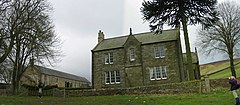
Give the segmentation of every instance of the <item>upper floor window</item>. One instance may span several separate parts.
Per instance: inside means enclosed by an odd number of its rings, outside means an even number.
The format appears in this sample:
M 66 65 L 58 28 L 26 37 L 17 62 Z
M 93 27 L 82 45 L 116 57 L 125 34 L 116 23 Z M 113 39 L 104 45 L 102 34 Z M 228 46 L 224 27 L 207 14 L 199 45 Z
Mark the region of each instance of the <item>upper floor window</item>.
M 120 82 L 120 72 L 118 71 L 108 71 L 106 72 L 105 73 L 105 84 L 119 84 Z
M 149 70 L 150 74 L 150 80 L 156 80 L 167 79 L 167 77 L 166 66 L 158 66 L 160 67 L 155 67 Z
M 165 57 L 165 53 L 164 48 L 163 46 L 157 46 L 159 47 L 154 47 L 155 58 L 164 58 Z
M 105 64 L 113 64 L 113 52 L 108 52 L 110 53 L 105 53 Z
M 135 51 L 134 53 L 134 48 L 130 48 L 130 61 L 134 61 L 135 59 L 135 53 L 134 55 Z

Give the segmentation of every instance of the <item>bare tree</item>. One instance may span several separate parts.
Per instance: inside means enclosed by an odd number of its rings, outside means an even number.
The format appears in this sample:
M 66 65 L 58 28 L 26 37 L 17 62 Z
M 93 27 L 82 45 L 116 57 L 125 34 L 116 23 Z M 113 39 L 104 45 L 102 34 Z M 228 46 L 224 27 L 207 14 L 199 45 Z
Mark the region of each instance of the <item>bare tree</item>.
M 9 59 L 6 59 L 4 62 L 0 63 L 0 81 L 4 83 L 9 84 L 11 83 L 12 73 L 12 69 L 13 71 L 12 66 L 12 65 Z
M 5 58 L 6 59 L 8 55 L 11 51 L 14 44 L 14 40 L 16 35 L 14 32 L 14 29 L 17 25 L 17 23 L 16 23 L 19 17 L 12 18 L 12 14 L 13 14 L 11 10 L 12 10 L 12 5 L 13 5 L 11 1 L 12 0 L 1 0 L 0 3 L 0 63 L 4 62 Z M 15 22 L 11 24 L 11 20 L 12 21 L 15 20 Z
M 233 76 L 236 76 L 236 74 L 234 66 L 234 55 L 235 57 L 239 50 L 240 40 L 240 7 L 233 2 L 225 2 L 220 4 L 219 3 L 218 8 L 219 16 L 220 20 L 206 29 L 205 30 L 201 30 L 199 31 L 198 40 L 197 44 L 202 48 L 206 55 L 207 54 L 211 54 L 215 52 L 224 53 L 224 54 L 228 54 L 230 61 L 231 72 Z
M 29 63 L 29 59 L 35 59 L 35 62 L 43 63 L 45 59 L 51 64 L 56 61 L 61 54 L 60 47 L 61 41 L 54 32 L 54 26 L 49 15 L 52 9 L 47 0 L 13 0 L 7 1 L 6 4 L 4 4 L 6 8 L 4 12 L 7 18 L 3 17 L 2 26 L 0 24 L 1 34 L 2 32 L 0 42 L 2 46 L 0 47 L 0 51 L 5 52 L 6 55 L 0 55 L 3 57 L 7 55 L 13 64 L 12 83 L 13 91 L 14 95 L 18 93 L 20 79 L 26 68 Z M 9 48 L 10 45 L 11 49 L 7 50 L 6 48 Z

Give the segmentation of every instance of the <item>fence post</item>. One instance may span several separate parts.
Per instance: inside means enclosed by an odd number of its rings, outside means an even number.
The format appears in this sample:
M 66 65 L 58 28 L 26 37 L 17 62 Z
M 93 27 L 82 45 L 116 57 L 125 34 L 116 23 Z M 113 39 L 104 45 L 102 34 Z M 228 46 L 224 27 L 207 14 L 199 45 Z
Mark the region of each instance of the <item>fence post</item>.
M 204 77 L 205 81 L 205 87 L 206 93 L 210 92 L 210 81 L 208 75 L 207 75 Z
M 55 88 L 53 88 L 52 91 L 52 96 L 54 97 Z
M 200 84 L 199 89 L 199 93 L 202 93 L 202 81 L 200 80 L 199 86 Z

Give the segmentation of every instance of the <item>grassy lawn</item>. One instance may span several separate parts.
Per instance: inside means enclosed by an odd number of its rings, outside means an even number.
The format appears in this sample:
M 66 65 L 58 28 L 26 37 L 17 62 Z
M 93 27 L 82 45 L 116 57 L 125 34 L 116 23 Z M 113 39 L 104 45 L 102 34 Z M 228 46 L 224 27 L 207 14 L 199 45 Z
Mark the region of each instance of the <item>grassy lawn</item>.
M 234 105 L 234 99 L 231 92 L 227 89 L 222 89 L 218 91 L 205 94 L 194 94 L 174 95 L 150 95 L 132 96 L 126 95 L 122 96 L 118 95 L 114 96 L 99 96 L 79 97 L 69 97 L 65 98 L 61 97 L 44 97 L 40 99 L 36 97 L 22 97 L 10 96 L 6 97 L 4 96 L 0 96 L 0 105 Z

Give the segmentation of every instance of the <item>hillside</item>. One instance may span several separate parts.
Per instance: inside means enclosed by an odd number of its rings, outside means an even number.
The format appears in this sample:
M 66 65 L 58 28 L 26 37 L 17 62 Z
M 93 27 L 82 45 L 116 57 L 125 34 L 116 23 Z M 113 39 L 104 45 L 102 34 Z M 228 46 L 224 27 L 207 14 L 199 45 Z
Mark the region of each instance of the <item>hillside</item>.
M 200 65 L 200 70 L 201 76 L 205 76 L 207 73 L 209 77 L 213 79 L 224 78 L 229 78 L 227 77 L 231 76 L 231 72 L 229 66 L 230 66 L 229 61 L 230 60 L 222 60 L 224 61 L 219 61 L 206 64 Z M 237 76 L 238 78 L 240 74 L 240 58 L 236 59 L 235 60 L 235 68 Z

